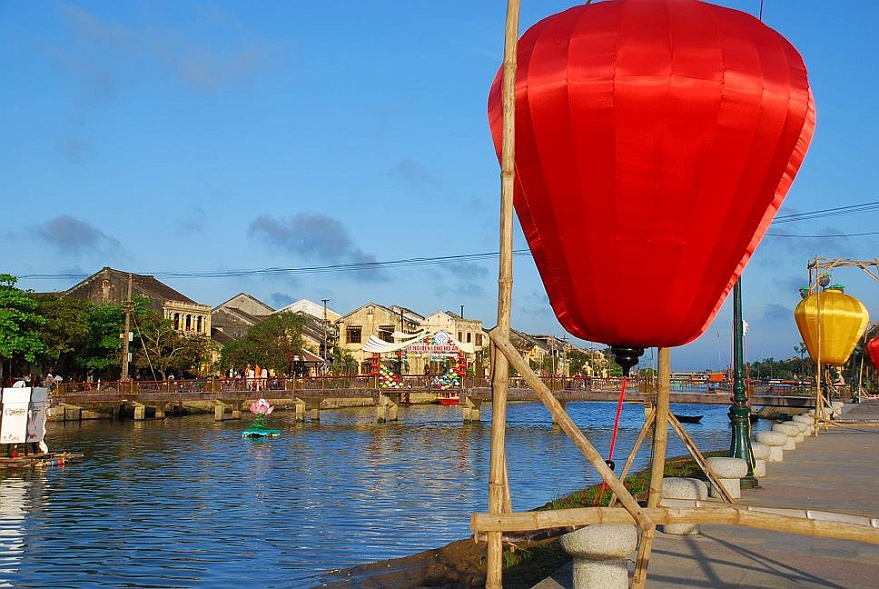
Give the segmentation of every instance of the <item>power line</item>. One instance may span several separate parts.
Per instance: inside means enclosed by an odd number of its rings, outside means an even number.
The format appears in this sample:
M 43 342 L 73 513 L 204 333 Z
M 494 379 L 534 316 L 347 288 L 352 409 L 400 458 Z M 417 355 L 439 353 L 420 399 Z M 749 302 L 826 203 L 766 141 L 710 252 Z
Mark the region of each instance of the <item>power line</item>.
M 409 258 L 397 260 L 354 263 L 350 264 L 336 264 L 321 266 L 287 267 L 274 267 L 259 269 L 240 269 L 209 271 L 183 272 L 166 272 L 144 273 L 152 276 L 164 278 L 217 278 L 262 275 L 266 276 L 292 274 L 314 274 L 335 272 L 375 270 L 403 266 L 416 266 L 450 264 L 477 261 L 488 259 L 497 259 L 499 254 L 495 252 L 456 255 L 450 256 Z M 18 277 L 35 280 L 50 279 L 70 279 L 85 278 L 88 274 L 60 273 L 56 274 L 25 274 Z M 526 249 L 513 250 L 514 255 L 530 255 L 530 250 Z
M 221 278 L 251 276 L 269 276 L 299 274 L 309 274 L 377 270 L 390 268 L 450 264 L 479 261 L 498 258 L 498 252 L 484 252 L 480 253 L 433 257 L 420 257 L 386 261 L 363 262 L 348 264 L 335 264 L 319 266 L 287 267 L 273 267 L 258 269 L 239 269 L 184 272 L 158 272 L 146 274 L 162 278 Z M 773 220 L 772 225 L 783 224 L 872 211 L 879 209 L 879 200 L 861 204 L 779 216 Z M 859 237 L 879 235 L 879 231 L 851 234 L 819 235 L 799 235 L 767 232 L 766 236 L 776 237 L 797 238 Z M 78 279 L 86 278 L 88 274 L 59 273 L 55 274 L 22 274 L 17 278 L 36 280 Z M 523 248 L 512 251 L 514 255 L 530 255 L 530 249 Z
M 803 213 L 795 213 L 787 215 L 778 216 L 773 220 L 772 225 L 782 224 L 835 216 L 866 212 L 879 209 L 879 201 L 874 201 L 857 205 L 845 206 Z

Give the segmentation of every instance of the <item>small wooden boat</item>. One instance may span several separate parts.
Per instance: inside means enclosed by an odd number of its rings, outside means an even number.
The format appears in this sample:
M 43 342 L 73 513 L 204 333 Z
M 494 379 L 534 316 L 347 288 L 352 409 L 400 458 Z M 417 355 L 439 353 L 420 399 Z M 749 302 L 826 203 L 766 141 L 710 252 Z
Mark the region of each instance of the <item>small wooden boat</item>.
M 458 391 L 443 391 L 437 398 L 437 402 L 442 405 L 456 405 L 460 404 L 460 396 Z
M 676 419 L 680 422 L 685 423 L 699 423 L 703 417 L 701 414 L 697 415 L 687 415 L 679 414 L 675 413 L 674 415 Z
M 70 462 L 82 459 L 84 455 L 80 453 L 62 452 L 56 453 L 43 453 L 26 455 L 22 455 L 14 457 L 0 457 L 0 467 L 11 468 L 44 468 L 54 466 L 63 466 Z

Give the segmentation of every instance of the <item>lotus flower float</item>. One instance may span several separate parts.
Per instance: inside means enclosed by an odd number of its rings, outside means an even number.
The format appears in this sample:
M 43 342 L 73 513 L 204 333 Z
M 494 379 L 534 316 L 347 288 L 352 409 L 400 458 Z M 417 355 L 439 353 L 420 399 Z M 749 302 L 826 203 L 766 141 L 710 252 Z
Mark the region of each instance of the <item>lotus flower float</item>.
M 265 423 L 265 417 L 273 412 L 274 408 L 266 399 L 261 398 L 256 401 L 252 402 L 249 406 L 250 411 L 256 416 L 252 426 L 254 428 L 266 428 Z

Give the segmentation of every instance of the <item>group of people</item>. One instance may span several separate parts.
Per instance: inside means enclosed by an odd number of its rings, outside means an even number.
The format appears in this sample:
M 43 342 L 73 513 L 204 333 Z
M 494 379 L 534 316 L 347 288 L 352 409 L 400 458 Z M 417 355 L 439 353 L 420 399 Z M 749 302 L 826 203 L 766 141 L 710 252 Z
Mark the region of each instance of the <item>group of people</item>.
M 246 391 L 256 391 L 265 390 L 269 374 L 268 370 L 265 368 L 261 368 L 257 363 L 254 367 L 247 363 L 244 373 Z
M 24 388 L 29 387 L 44 387 L 51 390 L 55 388 L 59 382 L 64 379 L 59 376 L 54 376 L 50 371 L 44 378 L 38 375 L 30 374 L 15 378 L 8 374 L 3 383 L 4 387 Z

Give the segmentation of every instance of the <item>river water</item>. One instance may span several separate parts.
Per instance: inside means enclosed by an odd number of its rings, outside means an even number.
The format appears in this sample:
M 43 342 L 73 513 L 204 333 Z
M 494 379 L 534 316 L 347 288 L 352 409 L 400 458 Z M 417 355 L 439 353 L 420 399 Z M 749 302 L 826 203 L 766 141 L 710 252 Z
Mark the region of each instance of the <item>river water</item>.
M 320 422 L 295 423 L 292 412 L 271 414 L 267 424 L 284 430 L 280 438 L 255 440 L 240 437 L 250 420 L 215 422 L 211 416 L 142 421 L 51 424 L 47 440 L 52 450 L 85 453 L 83 461 L 39 471 L 0 471 L 0 587 L 228 587 L 233 586 L 299 588 L 315 586 L 333 569 L 414 553 L 469 536 L 470 513 L 486 511 L 491 421 L 490 405 L 484 405 L 481 423 L 462 424 L 460 407 L 423 406 L 400 407 L 399 422 L 377 424 L 373 408 L 323 411 Z M 516 403 L 508 407 L 507 451 L 513 503 L 517 511 L 533 508 L 597 481 L 582 455 L 538 403 Z M 726 405 L 673 406 L 675 412 L 705 414 L 701 423 L 684 425 L 702 451 L 728 449 L 730 437 Z M 608 452 L 616 407 L 615 403 L 568 403 L 567 411 L 601 453 Z M 644 421 L 641 405 L 625 405 L 614 458 L 622 465 Z M 670 433 L 669 456 L 687 454 L 677 437 Z M 643 445 L 636 467 L 649 463 L 649 444 Z

